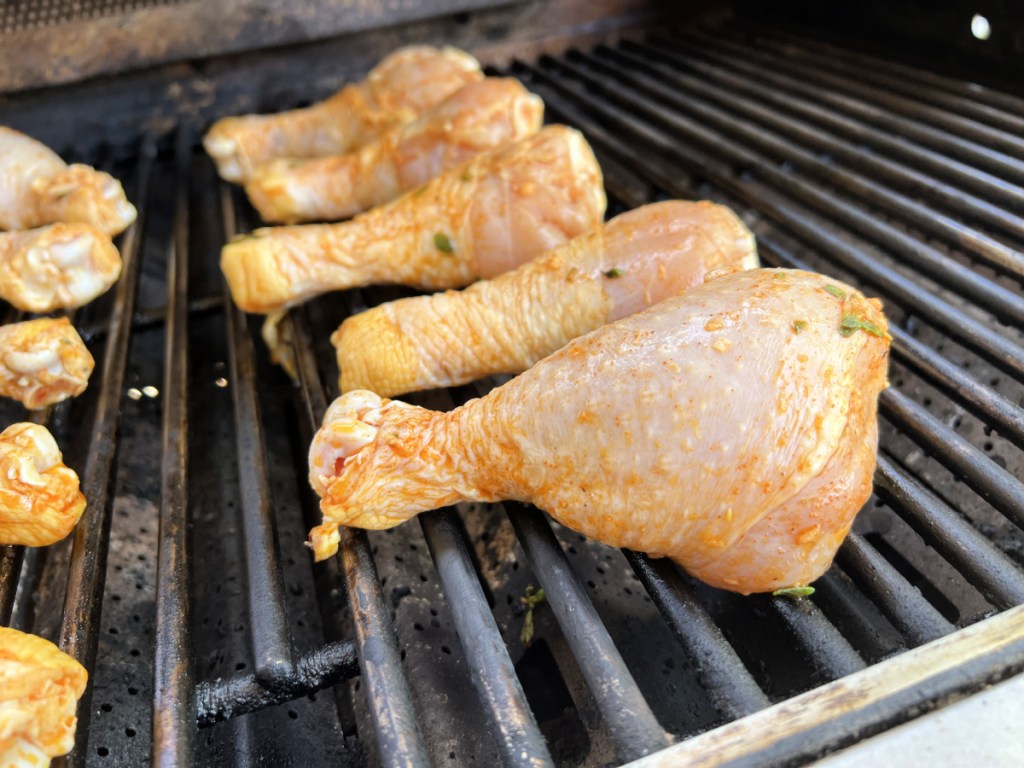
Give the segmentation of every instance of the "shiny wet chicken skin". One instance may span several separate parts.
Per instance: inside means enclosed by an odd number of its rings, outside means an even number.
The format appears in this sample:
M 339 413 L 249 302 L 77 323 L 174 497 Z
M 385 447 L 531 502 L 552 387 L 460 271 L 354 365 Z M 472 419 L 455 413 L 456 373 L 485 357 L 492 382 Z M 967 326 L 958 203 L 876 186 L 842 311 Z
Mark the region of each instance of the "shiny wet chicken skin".
M 549 126 L 534 136 L 480 156 L 385 205 L 343 223 L 260 229 L 223 247 L 220 263 L 236 305 L 248 312 L 270 313 L 326 292 L 376 284 L 398 284 L 427 289 L 455 288 L 505 272 L 541 253 L 599 225 L 606 206 L 600 167 L 581 133 L 564 126 Z
M 108 236 L 89 224 L 55 224 L 31 230 L 0 233 L 0 297 L 17 308 L 27 312 L 41 313 L 81 307 L 107 291 L 119 278 L 123 266 L 120 254 Z
M 329 98 L 310 107 L 268 115 L 251 115 L 221 119 L 213 125 L 203 140 L 204 147 L 215 163 L 222 178 L 231 182 L 246 183 L 252 179 L 257 168 L 278 158 L 305 158 L 346 153 L 393 127 L 411 121 L 466 85 L 483 78 L 478 62 L 465 52 L 449 47 L 410 46 L 396 51 L 377 64 L 364 81 L 346 86 Z
M 387 529 L 425 510 L 462 501 L 519 500 L 534 503 L 564 525 L 608 544 L 672 558 L 693 575 L 714 586 L 746 594 L 808 584 L 824 572 L 870 491 L 877 450 L 877 395 L 885 387 L 889 339 L 880 304 L 827 277 L 798 271 L 753 270 L 729 274 L 577 339 L 505 385 L 448 413 L 434 412 L 355 390 L 333 403 L 310 450 L 310 481 L 322 498 L 323 524 L 311 532 L 311 545 L 320 560 L 336 550 L 338 524 Z
M 74 746 L 77 702 L 85 692 L 88 676 L 83 666 L 45 639 L 10 628 L 0 627 L 0 767 L 5 768 L 46 768 L 52 758 L 68 753 Z
M 67 318 L 42 318 L 34 320 L 0 326 L 0 395 L 18 400 L 28 409 L 33 410 L 55 404 L 84 391 L 94 367 L 94 360 L 80 337 Z
M 66 537 L 77 523 L 85 509 L 86 501 L 79 488 L 79 481 L 75 472 L 63 464 L 61 454 L 52 436 L 44 427 L 29 423 L 17 423 L 0 432 L 0 544 L 40 547 L 52 544 Z
M 543 103 L 514 79 L 490 78 L 469 84 L 412 122 L 395 127 L 351 153 L 308 160 L 277 160 L 263 167 L 246 186 L 247 196 L 264 221 L 290 223 L 339 220 L 392 200 L 407 191 L 419 187 L 442 172 L 460 166 L 481 153 L 527 137 L 540 130 L 543 119 Z
M 24 230 L 58 222 L 90 224 L 109 236 L 119 234 L 136 219 L 136 210 L 127 200 L 121 184 L 110 175 L 81 164 L 67 165 L 57 154 L 41 143 L 19 132 L 0 126 L 0 230 Z
M 331 339 L 337 349 L 341 392 L 364 388 L 388 397 L 424 389 L 459 385 L 490 374 L 520 373 L 575 338 L 702 283 L 709 272 L 727 269 L 750 269 L 758 266 L 754 237 L 730 209 L 715 204 L 668 201 L 643 207 L 618 216 L 604 225 L 491 280 L 477 282 L 461 292 L 451 291 L 389 302 L 346 319 Z

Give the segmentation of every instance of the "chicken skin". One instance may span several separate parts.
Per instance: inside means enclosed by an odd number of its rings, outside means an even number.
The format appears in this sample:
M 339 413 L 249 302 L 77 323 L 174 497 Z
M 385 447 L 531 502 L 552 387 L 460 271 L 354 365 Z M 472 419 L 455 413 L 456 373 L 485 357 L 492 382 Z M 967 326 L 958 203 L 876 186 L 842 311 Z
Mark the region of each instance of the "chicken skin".
M 109 236 L 119 234 L 136 219 L 136 210 L 127 200 L 121 184 L 110 175 L 81 164 L 67 165 L 59 156 L 44 145 L 15 130 L 0 126 L 0 230 L 17 230 L 30 229 L 57 222 L 89 224 Z
M 46 428 L 32 423 L 17 423 L 0 432 L 0 544 L 32 546 L 46 546 L 61 540 L 74 528 L 86 508 L 86 500 L 79 488 L 79 480 L 75 472 L 62 463 L 62 456 L 54 439 Z
M 80 337 L 67 318 L 43 318 L 24 322 L 0 326 L 0 395 L 18 400 L 29 410 L 39 409 L 78 395 L 85 390 L 94 365 L 94 360 Z
M 5 768 L 47 768 L 52 758 L 69 753 L 74 745 L 77 703 L 85 691 L 88 675 L 83 666 L 45 639 L 10 628 L 0 627 L 0 767 Z
M 220 264 L 236 304 L 246 312 L 271 313 L 325 292 L 382 283 L 433 289 L 461 287 L 506 271 L 599 225 L 606 206 L 600 167 L 581 133 L 564 126 L 550 126 L 531 138 L 481 155 L 462 167 L 442 174 L 417 190 L 344 223 L 260 229 L 223 247 Z
M 635 209 L 493 280 L 480 281 L 460 292 L 451 291 L 390 302 L 348 318 L 331 338 L 337 350 L 341 392 L 363 388 L 388 397 L 418 390 L 462 384 L 490 374 L 522 372 L 575 338 L 608 323 L 635 313 L 703 282 L 706 275 L 714 270 L 756 268 L 758 264 L 754 237 L 730 209 L 715 204 L 668 201 Z
M 245 190 L 264 221 L 293 223 L 342 219 L 394 199 L 406 191 L 420 186 L 444 171 L 458 167 L 479 154 L 535 134 L 543 123 L 543 103 L 514 79 L 490 78 L 468 85 L 414 121 L 395 127 L 352 153 L 307 160 L 279 159 L 260 169 Z
M 277 158 L 305 158 L 347 153 L 393 127 L 411 121 L 466 85 L 484 78 L 478 63 L 470 54 L 450 47 L 411 46 L 394 52 L 382 60 L 361 83 L 348 85 L 329 98 L 310 107 L 269 115 L 252 115 L 222 119 L 213 124 L 203 141 L 204 147 L 215 163 L 222 178 L 234 183 L 248 183 L 257 168 Z
M 570 528 L 611 545 L 669 557 L 707 584 L 745 594 L 808 584 L 825 571 L 871 489 L 877 449 L 877 397 L 885 385 L 889 337 L 880 304 L 829 278 L 795 270 L 750 270 L 726 275 L 577 339 L 510 382 L 447 413 L 414 407 L 361 390 L 342 395 L 329 409 L 310 449 L 310 481 L 321 499 L 324 522 L 310 533 L 317 560 L 336 551 L 339 524 L 383 530 L 423 511 L 463 501 L 518 500 L 533 503 Z
M 81 307 L 107 291 L 119 278 L 123 266 L 120 254 L 108 236 L 91 225 L 80 224 L 57 224 L 25 231 L 0 233 L 0 298 L 26 312 L 41 313 Z

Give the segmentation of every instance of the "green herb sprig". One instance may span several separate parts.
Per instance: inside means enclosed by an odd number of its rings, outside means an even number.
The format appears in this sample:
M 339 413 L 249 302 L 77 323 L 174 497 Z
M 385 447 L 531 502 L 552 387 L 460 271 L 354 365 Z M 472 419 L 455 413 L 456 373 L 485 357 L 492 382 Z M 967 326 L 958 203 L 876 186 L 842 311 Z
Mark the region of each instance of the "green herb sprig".
M 525 596 L 520 598 L 520 603 L 526 606 L 526 611 L 523 625 L 520 636 L 521 643 L 525 647 L 529 646 L 532 641 L 534 634 L 534 613 L 535 609 L 546 601 L 546 597 L 543 589 L 535 589 L 531 583 L 526 587 Z
M 879 338 L 885 338 L 885 333 L 876 325 L 868 320 L 851 313 L 848 313 L 843 316 L 839 329 L 839 333 L 844 337 L 848 337 L 860 329 Z
M 617 267 L 615 267 L 603 273 L 605 277 L 611 279 L 615 279 L 620 277 L 625 274 L 624 270 Z
M 824 286 L 824 290 L 843 301 L 847 298 L 847 294 L 842 290 L 836 286 L 831 284 L 827 284 Z
M 438 233 L 433 236 L 433 241 L 436 248 L 443 253 L 451 255 L 455 253 L 455 249 L 448 235 L 443 233 Z
M 811 586 L 793 586 L 795 587 L 784 588 L 773 591 L 772 595 L 777 597 L 798 598 L 807 597 L 814 594 L 815 588 Z

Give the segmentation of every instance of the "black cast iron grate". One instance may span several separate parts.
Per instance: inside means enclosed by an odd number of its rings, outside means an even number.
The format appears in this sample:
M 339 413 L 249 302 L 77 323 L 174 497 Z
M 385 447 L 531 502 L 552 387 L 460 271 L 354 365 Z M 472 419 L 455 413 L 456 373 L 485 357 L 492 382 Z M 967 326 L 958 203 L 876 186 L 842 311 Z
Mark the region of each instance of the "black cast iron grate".
M 152 754 L 162 764 L 494 764 L 602 764 L 636 758 L 1024 602 L 1024 333 L 1024 178 L 1023 101 L 984 89 L 768 31 L 730 26 L 678 33 L 511 67 L 548 105 L 549 117 L 583 129 L 605 168 L 612 214 L 663 197 L 710 198 L 733 206 L 756 232 L 765 264 L 811 268 L 835 275 L 883 298 L 894 327 L 892 386 L 883 396 L 877 490 L 812 599 L 740 598 L 695 583 L 668 563 L 599 546 L 550 523 L 538 511 L 513 505 L 473 505 L 431 513 L 386 534 L 345 533 L 338 561 L 313 569 L 301 544 L 316 509 L 302 470 L 308 440 L 335 389 L 328 334 L 345 315 L 407 292 L 383 287 L 320 299 L 286 319 L 300 376 L 298 388 L 269 366 L 252 324 L 225 299 L 215 263 L 219 245 L 255 222 L 236 192 L 216 185 L 210 164 L 196 151 L 194 127 L 181 126 L 171 138 L 144 137 L 133 159 L 111 168 L 130 177 L 141 220 L 121 239 L 126 269 L 115 293 L 78 314 L 100 364 L 87 396 L 45 414 L 81 475 L 91 507 L 71 543 L 40 552 L 0 547 L 0 621 L 55 637 L 91 670 L 92 686 L 83 703 L 75 764 L 141 764 Z M 528 581 L 545 588 L 533 644 L 521 641 L 522 595 Z M 445 409 L 494 386 L 491 382 L 415 398 L 422 404 Z

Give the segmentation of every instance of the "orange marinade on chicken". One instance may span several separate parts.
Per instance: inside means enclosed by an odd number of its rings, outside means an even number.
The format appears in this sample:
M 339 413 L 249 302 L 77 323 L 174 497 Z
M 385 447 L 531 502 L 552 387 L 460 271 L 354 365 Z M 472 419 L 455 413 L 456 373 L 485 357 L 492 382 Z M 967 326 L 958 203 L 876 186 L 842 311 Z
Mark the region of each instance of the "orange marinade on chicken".
M 601 224 L 606 204 L 600 167 L 581 133 L 565 126 L 549 126 L 534 136 L 477 157 L 464 166 L 442 174 L 419 189 L 343 223 L 259 229 L 224 246 L 220 264 L 236 305 L 247 312 L 272 313 L 323 293 L 374 284 L 398 284 L 427 289 L 463 287 L 478 279 L 498 275 Z
M 250 115 L 217 120 L 203 139 L 204 147 L 215 163 L 222 178 L 235 183 L 248 183 L 258 167 L 278 158 L 304 158 L 346 153 L 393 127 L 411 121 L 466 85 L 484 78 L 478 63 L 471 55 L 451 47 L 413 46 L 397 50 L 382 60 L 362 82 L 346 86 L 329 98 L 310 107 L 268 115 Z
M 466 86 L 412 122 L 393 128 L 352 153 L 309 160 L 277 160 L 260 169 L 246 186 L 247 196 L 265 222 L 296 222 L 338 220 L 392 200 L 404 192 L 418 187 L 443 172 L 460 166 L 481 153 L 533 135 L 542 128 L 543 103 L 514 79 L 489 78 Z
M 15 130 L 0 126 L 0 230 L 24 230 L 58 222 L 90 224 L 109 236 L 119 234 L 136 219 L 136 210 L 127 200 L 121 184 L 110 175 L 81 164 L 68 165 L 55 153 L 41 143 Z
M 67 754 L 74 747 L 77 703 L 85 691 L 89 676 L 83 666 L 48 640 L 10 628 L 0 627 L 0 765 L 4 768 L 46 768 L 54 757 Z
M 81 307 L 108 290 L 119 278 L 122 267 L 121 256 L 109 237 L 90 224 L 57 224 L 25 231 L 0 233 L 0 297 L 19 309 L 28 312 L 41 313 Z
M 789 270 L 750 270 L 724 276 L 576 339 L 510 382 L 446 414 L 416 407 L 359 390 L 342 395 L 329 409 L 310 449 L 310 481 L 321 499 L 324 523 L 311 531 L 311 544 L 318 560 L 336 552 L 339 524 L 378 529 L 394 526 L 422 511 L 465 501 L 517 500 L 534 504 L 573 530 L 611 545 L 669 557 L 693 575 L 714 586 L 746 594 L 808 584 L 825 572 L 871 489 L 877 450 L 877 397 L 885 385 L 890 336 L 879 303 L 824 275 Z
M 80 337 L 67 318 L 42 318 L 34 320 L 0 326 L 0 395 L 18 400 L 29 410 L 39 409 L 78 395 L 84 391 L 94 367 L 94 360 Z
M 61 454 L 53 437 L 44 427 L 29 423 L 17 423 L 0 432 L 0 543 L 38 547 L 52 544 L 64 538 L 76 525 L 86 506 L 86 499 L 79 489 L 79 480 L 75 472 L 63 464 Z
M 751 269 L 758 266 L 754 236 L 729 208 L 705 202 L 670 201 L 649 205 L 618 216 L 602 226 L 491 280 L 480 281 L 460 292 L 451 291 L 386 303 L 346 319 L 331 338 L 337 350 L 341 392 L 364 388 L 388 397 L 418 390 L 459 385 L 490 374 L 519 373 L 581 335 L 699 285 L 712 270 Z

